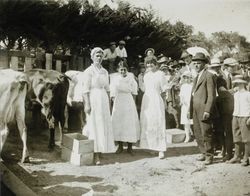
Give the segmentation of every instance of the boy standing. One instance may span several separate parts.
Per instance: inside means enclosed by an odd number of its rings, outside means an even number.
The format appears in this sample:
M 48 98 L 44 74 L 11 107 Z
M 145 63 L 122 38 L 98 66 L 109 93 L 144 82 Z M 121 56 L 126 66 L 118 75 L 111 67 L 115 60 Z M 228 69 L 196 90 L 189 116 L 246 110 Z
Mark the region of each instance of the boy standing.
M 249 165 L 249 161 L 248 156 L 249 158 L 250 144 L 250 92 L 246 90 L 247 81 L 241 79 L 237 79 L 232 82 L 238 87 L 238 91 L 234 94 L 234 109 L 232 126 L 233 130 L 233 138 L 235 145 L 235 153 L 234 157 L 230 160 L 229 159 L 229 163 L 240 163 L 241 150 L 245 147 L 244 157 L 242 161 L 242 166 L 247 166 Z

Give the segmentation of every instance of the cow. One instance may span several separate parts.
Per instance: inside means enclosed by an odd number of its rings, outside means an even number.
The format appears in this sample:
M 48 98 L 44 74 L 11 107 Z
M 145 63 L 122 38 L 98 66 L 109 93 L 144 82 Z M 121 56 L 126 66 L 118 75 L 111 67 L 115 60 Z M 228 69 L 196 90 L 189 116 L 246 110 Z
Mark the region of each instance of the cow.
M 27 100 L 32 102 L 36 102 L 40 104 L 42 109 L 41 110 L 42 114 L 45 116 L 49 126 L 50 135 L 48 147 L 51 150 L 53 150 L 55 143 L 55 129 L 58 125 L 60 131 L 59 144 L 61 145 L 65 119 L 64 113 L 66 102 L 69 85 L 69 79 L 66 75 L 61 73 L 54 70 L 33 69 L 25 72 L 26 76 L 27 76 L 31 86 L 31 90 L 28 93 Z
M 25 100 L 27 92 L 28 86 L 28 81 L 26 75 L 21 72 L 16 71 L 9 69 L 2 69 L 0 72 L 0 135 L 1 133 L 0 140 L 0 155 L 8 135 L 9 131 L 8 127 L 8 123 L 16 121 L 17 125 L 19 131 L 23 146 L 22 157 L 20 163 L 29 162 L 29 159 L 27 145 L 27 131 L 25 123 Z
M 68 128 L 69 110 L 69 108 L 74 108 L 78 110 L 79 112 L 79 117 L 81 125 L 81 128 L 84 124 L 84 103 L 83 96 L 82 92 L 83 88 L 84 75 L 83 72 L 79 71 L 70 70 L 64 73 L 71 79 L 67 96 L 67 105 L 65 109 L 65 115 L 66 119 L 65 124 L 65 128 Z

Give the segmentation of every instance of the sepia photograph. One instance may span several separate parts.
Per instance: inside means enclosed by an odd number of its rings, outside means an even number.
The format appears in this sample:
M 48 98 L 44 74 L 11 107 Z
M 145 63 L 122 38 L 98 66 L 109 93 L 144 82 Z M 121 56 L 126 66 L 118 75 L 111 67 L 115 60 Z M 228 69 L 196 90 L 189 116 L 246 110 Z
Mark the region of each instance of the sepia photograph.
M 250 196 L 250 26 L 250 0 L 0 0 L 0 196 L 170 196 Z

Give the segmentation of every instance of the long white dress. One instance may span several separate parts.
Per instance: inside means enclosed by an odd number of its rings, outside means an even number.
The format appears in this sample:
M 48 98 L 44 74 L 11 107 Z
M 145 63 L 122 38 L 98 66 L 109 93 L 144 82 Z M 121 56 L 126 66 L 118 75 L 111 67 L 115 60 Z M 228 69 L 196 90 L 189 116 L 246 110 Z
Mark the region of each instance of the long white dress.
M 145 74 L 144 79 L 145 90 L 142 101 L 141 114 L 141 132 L 140 147 L 145 149 L 149 149 L 159 151 L 166 151 L 166 144 L 165 131 L 166 127 L 165 122 L 165 112 L 164 103 L 162 98 L 161 93 L 165 92 L 166 86 L 166 81 L 163 72 L 159 71 L 153 72 L 150 71 Z
M 192 89 L 192 84 L 185 83 L 181 85 L 180 92 L 179 97 L 180 95 L 181 109 L 181 124 L 193 124 L 193 122 L 192 120 L 187 118 L 187 115 L 189 111 L 191 97 Z
M 112 113 L 112 128 L 114 133 L 114 137 L 115 141 L 119 141 L 126 142 L 135 143 L 139 140 L 140 132 L 140 127 L 139 123 L 138 114 L 136 108 L 135 102 L 132 95 L 137 95 L 138 86 L 133 75 L 128 74 L 125 78 L 120 75 L 116 76 L 112 81 L 111 85 L 110 83 L 111 97 L 115 97 Z
M 100 152 L 104 153 L 115 152 L 114 138 L 112 129 L 109 100 L 107 92 L 109 91 L 109 81 L 108 72 L 103 68 L 100 69 L 93 65 L 89 66 L 84 72 L 84 76 L 83 93 L 89 92 L 91 111 L 89 115 L 87 115 L 85 128 L 84 126 L 83 131 L 83 135 L 86 135 L 90 140 L 94 140 L 94 152 Z

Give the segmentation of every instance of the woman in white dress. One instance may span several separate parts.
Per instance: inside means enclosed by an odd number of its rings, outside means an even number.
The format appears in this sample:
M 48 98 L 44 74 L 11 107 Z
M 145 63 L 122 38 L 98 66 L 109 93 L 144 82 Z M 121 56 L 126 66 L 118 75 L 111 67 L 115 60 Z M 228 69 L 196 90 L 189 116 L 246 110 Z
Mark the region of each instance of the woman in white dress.
M 163 97 L 165 97 L 166 83 L 165 77 L 162 71 L 158 70 L 157 60 L 154 56 L 152 57 L 146 57 L 145 62 L 147 69 L 147 71 L 144 77 L 144 82 L 145 90 L 142 101 L 141 112 L 141 133 L 140 146 L 141 148 L 154 150 L 159 152 L 159 158 L 162 159 L 164 158 L 164 152 L 166 151 L 165 124 L 165 105 Z
M 83 90 L 85 105 L 85 112 L 87 115 L 85 128 L 84 126 L 83 131 L 83 135 L 87 135 L 90 140 L 94 140 L 94 158 L 95 164 L 100 165 L 100 153 L 106 153 L 115 152 L 114 138 L 112 130 L 111 118 L 110 111 L 110 103 L 108 94 L 109 90 L 109 79 L 108 72 L 103 68 L 101 64 L 103 57 L 103 49 L 96 47 L 91 52 L 91 57 L 93 64 L 84 71 L 84 79 Z
M 191 126 L 193 123 L 192 119 L 189 119 L 188 116 L 190 105 L 191 96 L 192 90 L 192 73 L 188 71 L 185 71 L 182 75 L 182 84 L 180 88 L 180 92 L 179 97 L 180 95 L 181 113 L 181 124 L 184 125 L 185 134 L 186 134 L 185 140 L 184 142 L 186 143 L 190 141 L 190 137 L 192 132 Z
M 111 94 L 111 98 L 114 102 L 113 106 L 112 115 L 112 127 L 114 134 L 114 139 L 118 142 L 119 146 L 116 152 L 118 154 L 123 152 L 123 142 L 127 142 L 128 144 L 127 152 L 133 155 L 132 148 L 132 144 L 137 142 L 140 138 L 139 137 L 140 132 L 138 114 L 136 108 L 135 101 L 135 97 L 137 94 L 138 86 L 133 75 L 132 74 L 128 74 L 126 62 L 121 60 L 118 65 L 118 70 L 119 74 L 113 79 L 110 85 Z

